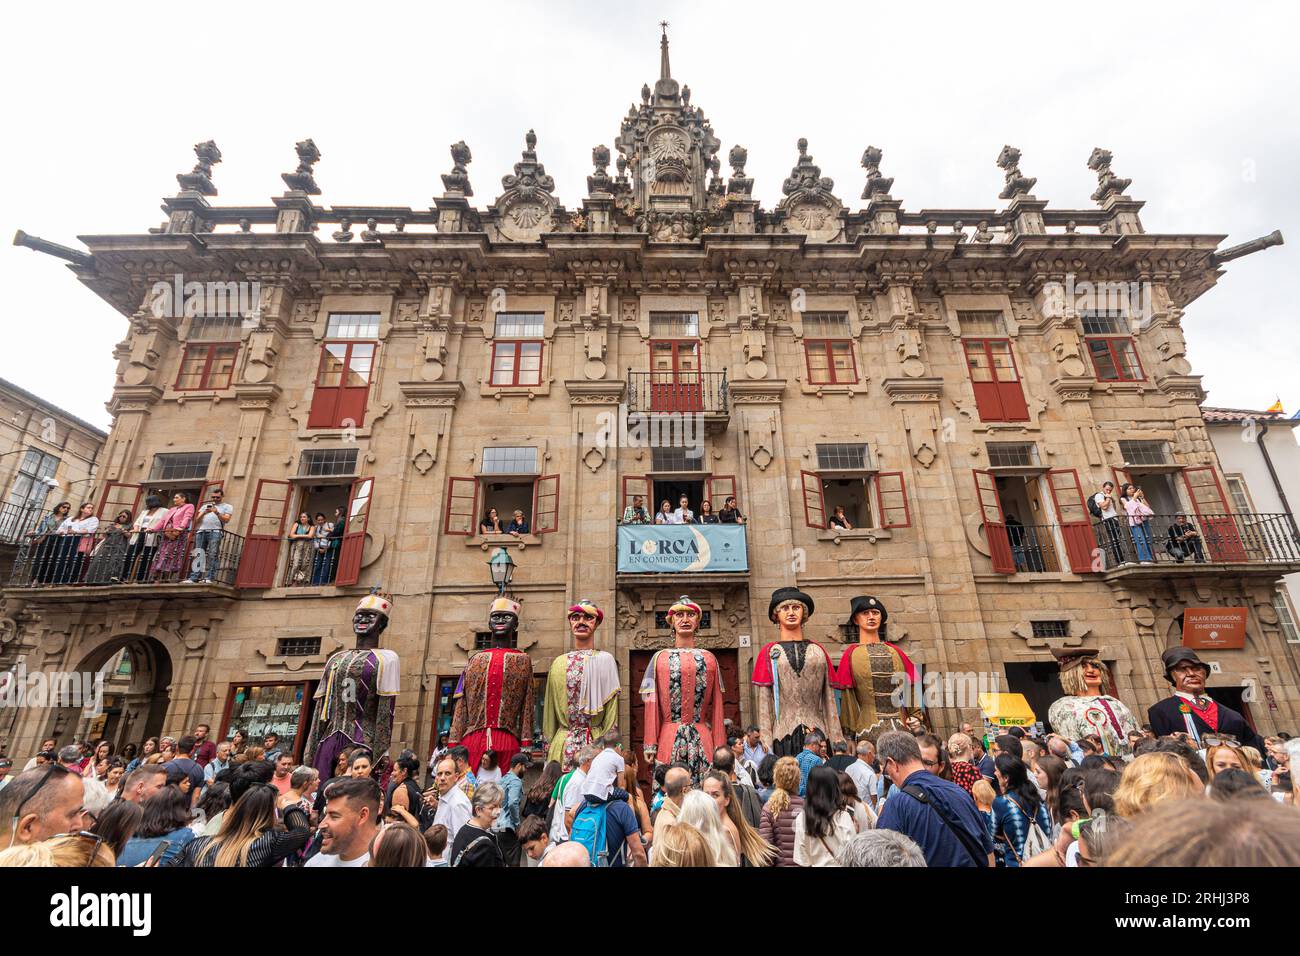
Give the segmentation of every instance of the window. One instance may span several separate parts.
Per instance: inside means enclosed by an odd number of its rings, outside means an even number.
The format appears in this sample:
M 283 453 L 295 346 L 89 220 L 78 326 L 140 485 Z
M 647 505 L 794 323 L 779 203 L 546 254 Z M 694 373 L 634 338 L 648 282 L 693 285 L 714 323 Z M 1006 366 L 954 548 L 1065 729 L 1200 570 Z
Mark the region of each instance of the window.
M 1163 441 L 1133 440 L 1119 440 L 1120 453 L 1127 465 L 1167 465 L 1171 464 L 1167 443 Z
M 966 360 L 978 411 L 981 421 L 1026 421 L 1030 418 L 1009 339 L 970 338 L 963 341 Z
M 189 341 L 196 341 L 226 343 L 236 343 L 240 340 L 243 320 L 239 315 L 220 315 L 218 316 L 196 316 L 191 321 L 187 337 Z
M 988 442 L 987 447 L 990 467 L 1038 467 L 1039 459 L 1036 444 L 1032 443 Z
M 653 447 L 651 451 L 652 459 L 652 471 L 661 473 L 680 472 L 696 472 L 702 470 L 704 460 L 703 449 L 699 447 Z
M 1273 604 L 1279 620 L 1279 625 L 1285 639 L 1289 643 L 1300 643 L 1300 631 L 1297 627 L 1296 619 L 1287 596 L 1281 589 L 1274 593 Z
M 540 384 L 541 364 L 543 345 L 543 315 L 539 313 L 497 313 L 495 320 L 495 328 L 491 364 L 491 384 L 507 386 L 532 386 Z
M 1037 639 L 1050 638 L 1064 638 L 1069 636 L 1069 622 L 1064 620 L 1050 620 L 1046 621 L 1031 621 L 1032 636 Z
M 276 645 L 276 655 L 282 657 L 308 657 L 320 654 L 321 648 L 321 637 L 303 637 L 301 638 L 286 638 L 278 639 Z
M 699 320 L 698 313 L 676 312 L 651 312 L 650 317 L 650 338 L 655 339 L 693 339 L 699 337 Z
M 801 478 L 805 523 L 810 527 L 821 529 L 842 528 L 838 521 L 833 521 L 838 508 L 843 510 L 843 516 L 850 526 L 847 530 L 870 528 L 888 529 L 910 526 L 910 511 L 902 472 L 869 473 L 867 465 L 847 466 L 823 467 L 826 473 L 802 471 Z M 824 449 L 860 449 L 862 458 L 855 457 L 856 453 L 848 451 L 831 453 L 829 462 L 867 461 L 866 445 L 824 446 L 818 445 L 819 463 Z M 855 470 L 868 473 L 854 475 Z
M 174 387 L 178 390 L 194 390 L 223 389 L 229 387 L 238 351 L 238 343 L 223 343 L 219 344 L 189 344 L 185 348 Z
M 202 479 L 207 475 L 211 458 L 211 452 L 201 452 L 197 453 L 177 453 L 155 454 L 148 481 L 182 481 Z
M 1112 335 L 1124 335 L 1127 331 L 1123 323 L 1123 317 L 1119 315 L 1099 313 L 1086 313 L 1081 316 L 1083 331 L 1086 336 Z
M 536 447 L 485 447 L 483 451 L 481 474 L 535 474 L 538 470 Z
M 671 624 L 668 619 L 668 611 L 655 611 L 655 626 L 657 630 L 671 630 Z M 698 626 L 698 630 L 709 630 L 712 625 L 710 609 L 702 611 Z
M 858 381 L 855 359 L 847 315 L 842 313 L 806 313 L 803 318 L 804 346 L 810 384 L 854 384 Z
M 356 473 L 357 463 L 357 449 L 317 449 L 305 450 L 300 457 L 298 475 L 304 477 L 350 476 Z
M 308 428 L 328 428 L 359 427 L 363 422 L 378 344 L 346 341 L 324 342 L 308 424 Z
M 490 510 L 495 509 L 503 531 L 507 528 L 516 510 L 521 511 L 532 535 L 551 533 L 558 530 L 559 478 L 556 474 L 531 479 L 499 480 L 491 478 L 449 477 L 444 515 L 444 534 L 473 536 L 480 534 L 480 524 Z
M 870 454 L 868 445 L 864 443 L 837 443 L 833 444 L 816 444 L 819 469 L 824 471 L 847 470 L 866 470 L 870 468 Z
M 960 329 L 964 335 L 989 336 L 1006 336 L 1005 324 L 1002 312 L 998 310 L 971 311 L 959 310 L 957 314 Z
M 1137 355 L 1133 339 L 1128 337 L 1108 337 L 1104 338 L 1087 338 L 1086 341 L 1097 379 L 1101 381 L 1120 381 L 1131 382 L 1142 381 L 1145 377 Z
M 1234 511 L 1242 515 L 1252 514 L 1255 510 L 1243 477 L 1239 475 L 1225 475 L 1226 480 Z
M 489 650 L 496 646 L 493 639 L 493 635 L 491 631 L 480 631 L 475 633 L 474 648 L 476 651 Z M 503 646 L 513 648 L 517 648 L 517 631 L 512 634 L 509 642 Z
M 8 497 L 8 504 L 20 509 L 40 506 L 44 501 L 51 487 L 47 479 L 53 479 L 60 462 L 58 458 L 35 449 L 27 449 L 20 464 Z
M 373 340 L 378 338 L 379 328 L 379 315 L 375 313 L 333 313 L 328 317 L 326 339 Z

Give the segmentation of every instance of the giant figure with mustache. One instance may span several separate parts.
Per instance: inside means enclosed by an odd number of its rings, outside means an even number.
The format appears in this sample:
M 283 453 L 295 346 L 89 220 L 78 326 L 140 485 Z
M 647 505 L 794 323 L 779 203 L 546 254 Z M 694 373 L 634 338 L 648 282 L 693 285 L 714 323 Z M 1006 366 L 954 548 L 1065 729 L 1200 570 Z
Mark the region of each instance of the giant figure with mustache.
M 610 653 L 594 649 L 595 630 L 603 620 L 603 611 L 592 602 L 584 599 L 569 608 L 567 617 L 574 643 L 574 649 L 555 658 L 548 673 L 543 725 L 544 732 L 549 741 L 548 760 L 557 760 L 566 768 L 576 766 L 577 751 L 613 728 L 617 722 L 620 685 L 617 663 Z

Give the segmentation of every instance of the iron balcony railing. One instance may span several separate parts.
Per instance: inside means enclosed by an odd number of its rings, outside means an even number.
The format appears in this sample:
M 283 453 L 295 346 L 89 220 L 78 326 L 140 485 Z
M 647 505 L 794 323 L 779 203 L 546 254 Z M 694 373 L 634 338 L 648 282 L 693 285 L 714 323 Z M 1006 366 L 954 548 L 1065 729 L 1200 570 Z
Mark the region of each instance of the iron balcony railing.
M 1061 570 L 1061 564 L 1056 543 L 1055 525 L 1024 525 L 1008 523 L 1006 529 L 1011 548 L 1013 561 L 1017 572 L 1056 572 Z
M 9 581 L 10 587 L 37 588 L 178 584 L 187 581 L 233 586 L 244 542 L 243 536 L 225 530 L 210 532 L 183 531 L 178 538 L 167 539 L 162 532 L 136 532 L 111 529 L 90 534 L 29 534 L 22 540 Z
M 725 371 L 671 372 L 635 372 L 628 370 L 627 407 L 632 412 L 725 414 L 729 412 L 728 384 Z
M 0 506 L 0 544 L 13 545 L 21 545 L 28 534 L 34 531 L 49 510 L 42 506 L 23 506 L 7 503 Z
M 1182 517 L 1164 514 L 1153 515 L 1141 526 L 1131 526 L 1127 517 L 1094 521 L 1093 526 L 1098 548 L 1105 563 L 1103 570 L 1126 564 L 1267 563 L 1300 563 L 1300 542 L 1291 516 L 1287 514 L 1224 513 Z
M 282 580 L 282 587 L 295 587 L 329 586 L 334 584 L 337 573 L 342 537 L 320 539 L 293 539 L 288 542 L 288 557 Z M 326 547 L 317 547 L 321 541 Z

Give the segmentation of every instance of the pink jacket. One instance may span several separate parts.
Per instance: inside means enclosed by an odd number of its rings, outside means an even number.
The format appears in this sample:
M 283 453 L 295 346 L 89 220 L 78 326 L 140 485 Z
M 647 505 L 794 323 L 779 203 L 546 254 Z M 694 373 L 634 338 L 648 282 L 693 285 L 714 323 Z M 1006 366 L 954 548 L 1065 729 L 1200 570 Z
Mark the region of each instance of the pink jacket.
M 1125 509 L 1128 516 L 1130 525 L 1133 526 L 1144 523 L 1154 514 L 1153 510 L 1144 502 L 1134 498 L 1125 499 Z
M 167 527 L 173 527 L 183 530 L 189 530 L 195 510 L 195 505 L 188 503 L 181 506 L 169 508 L 161 518 L 152 525 L 150 531 L 160 531 Z

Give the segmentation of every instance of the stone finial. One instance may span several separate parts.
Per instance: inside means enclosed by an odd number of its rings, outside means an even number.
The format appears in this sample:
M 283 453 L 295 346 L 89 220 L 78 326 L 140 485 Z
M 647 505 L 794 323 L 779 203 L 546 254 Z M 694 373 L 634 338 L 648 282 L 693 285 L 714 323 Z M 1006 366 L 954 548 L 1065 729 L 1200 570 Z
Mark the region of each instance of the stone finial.
M 808 140 L 801 137 L 797 142 L 798 159 L 790 174 L 784 181 L 782 187 L 783 193 L 792 199 L 803 196 L 830 196 L 834 186 L 833 179 L 821 176 L 820 167 L 815 164 L 808 152 Z
M 683 85 L 681 92 L 682 102 L 684 107 L 689 107 L 690 104 L 691 92 L 689 85 Z
M 738 144 L 732 147 L 728 155 L 728 161 L 732 168 L 732 173 L 733 177 L 743 177 L 745 173 L 745 166 L 747 162 L 748 154 L 746 148 Z
M 217 190 L 212 180 L 212 167 L 222 161 L 222 155 L 214 141 L 210 140 L 193 146 L 198 161 L 191 172 L 178 174 L 176 178 L 182 190 L 206 196 L 217 196 Z
M 518 190 L 530 199 L 539 193 L 550 194 L 554 189 L 554 179 L 546 173 L 543 163 L 538 163 L 536 150 L 537 138 L 534 130 L 530 129 L 525 136 L 526 149 L 521 153 L 521 162 L 514 164 L 514 174 L 502 177 L 503 186 L 507 191 Z
M 641 97 L 643 105 L 647 105 L 649 104 L 652 91 L 649 85 L 643 83 L 641 90 Z M 634 110 L 629 112 L 634 116 Z
M 310 195 L 319 195 L 321 191 L 314 178 L 313 167 L 321 158 L 321 153 L 311 138 L 294 144 L 299 161 L 295 172 L 282 174 L 282 179 L 291 191 L 301 192 Z
M 468 177 L 467 166 L 472 160 L 471 150 L 463 140 L 450 145 L 450 151 L 453 162 L 453 168 L 451 172 L 441 176 L 445 191 L 449 194 L 467 197 L 474 195 Z
M 868 146 L 864 152 L 860 163 L 867 172 L 867 181 L 861 198 L 868 201 L 881 200 L 889 200 L 889 195 L 894 179 L 882 175 L 879 166 L 883 156 L 883 150 L 873 146 Z
M 1090 196 L 1094 201 L 1103 204 L 1113 196 L 1122 196 L 1131 184 L 1132 180 L 1117 177 L 1110 169 L 1113 158 L 1111 151 L 1098 147 L 1093 150 L 1088 160 L 1088 168 L 1098 173 L 1098 189 Z
M 611 158 L 610 148 L 602 144 L 592 148 L 592 160 L 595 170 L 593 174 L 587 177 L 588 194 L 609 193 L 613 183 L 608 174 L 608 168 Z
M 732 169 L 732 176 L 728 181 L 726 191 L 728 195 L 748 200 L 751 196 L 754 183 L 753 179 L 745 175 L 745 167 L 748 157 L 748 153 L 745 147 L 738 144 L 732 147 L 728 155 L 728 161 Z
M 997 158 L 997 165 L 1005 171 L 1005 185 L 999 195 L 999 199 L 1008 200 L 1028 196 L 1036 182 L 1036 178 L 1026 177 L 1020 172 L 1019 164 L 1021 153 L 1019 149 L 1009 145 L 1004 145 Z
M 534 130 L 530 128 L 525 137 L 527 152 L 535 152 L 537 140 L 537 138 Z

